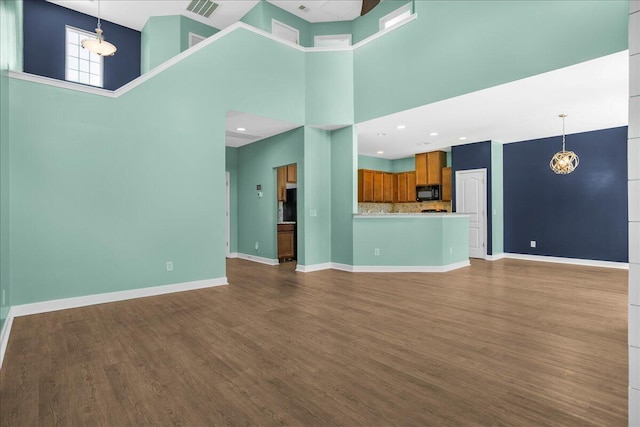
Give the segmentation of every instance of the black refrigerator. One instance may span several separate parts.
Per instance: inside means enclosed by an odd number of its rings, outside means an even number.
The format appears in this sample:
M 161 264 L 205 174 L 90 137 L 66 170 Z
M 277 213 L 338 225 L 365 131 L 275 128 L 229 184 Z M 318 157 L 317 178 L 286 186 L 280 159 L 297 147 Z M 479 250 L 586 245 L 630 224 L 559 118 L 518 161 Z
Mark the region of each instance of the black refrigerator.
M 284 209 L 283 216 L 283 220 L 288 222 L 289 221 L 296 221 L 297 205 L 297 189 L 287 189 L 286 200 L 283 207 Z

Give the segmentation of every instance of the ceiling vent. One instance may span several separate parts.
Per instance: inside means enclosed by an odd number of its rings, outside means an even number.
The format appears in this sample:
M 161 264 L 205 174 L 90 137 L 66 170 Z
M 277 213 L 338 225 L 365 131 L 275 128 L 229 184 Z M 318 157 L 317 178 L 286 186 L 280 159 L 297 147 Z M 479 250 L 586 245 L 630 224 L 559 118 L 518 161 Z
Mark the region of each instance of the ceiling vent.
M 305 12 L 309 12 L 310 9 L 307 7 L 303 5 L 299 5 L 298 8 L 300 10 Z
M 219 7 L 219 3 L 215 3 L 210 0 L 192 0 L 187 9 L 189 11 L 206 18 L 209 18 L 214 11 Z

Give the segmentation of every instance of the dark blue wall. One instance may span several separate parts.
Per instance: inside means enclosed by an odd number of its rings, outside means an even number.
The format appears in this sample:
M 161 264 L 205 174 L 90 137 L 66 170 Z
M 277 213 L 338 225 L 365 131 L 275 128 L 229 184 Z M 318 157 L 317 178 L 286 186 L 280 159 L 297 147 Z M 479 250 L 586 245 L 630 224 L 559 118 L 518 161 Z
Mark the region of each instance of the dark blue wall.
M 23 4 L 24 26 L 24 72 L 49 77 L 61 80 L 65 80 L 65 24 L 94 33 L 98 19 L 48 2 L 44 0 L 25 0 Z M 141 37 L 140 32 L 106 21 L 102 21 L 102 26 L 106 40 L 114 44 L 118 49 L 114 57 L 104 57 L 104 89 L 114 90 L 140 76 L 141 48 Z
M 611 129 L 568 135 L 566 139 L 567 149 L 576 152 L 580 159 L 579 167 L 569 175 L 556 175 L 549 167 L 549 161 L 555 152 L 561 150 L 561 137 L 547 138 L 504 145 L 504 222 L 505 252 L 621 262 L 628 262 L 627 126 Z M 530 240 L 537 240 L 537 248 L 530 248 Z
M 482 142 L 457 146 L 453 146 L 451 152 L 452 182 L 453 193 L 452 196 L 452 205 L 455 212 L 456 207 L 455 194 L 456 183 L 455 180 L 456 171 L 474 169 L 487 169 L 487 213 L 492 212 L 492 206 L 491 191 L 492 187 L 491 176 L 491 141 Z M 487 254 L 491 255 L 493 253 L 492 248 L 492 215 L 487 214 Z

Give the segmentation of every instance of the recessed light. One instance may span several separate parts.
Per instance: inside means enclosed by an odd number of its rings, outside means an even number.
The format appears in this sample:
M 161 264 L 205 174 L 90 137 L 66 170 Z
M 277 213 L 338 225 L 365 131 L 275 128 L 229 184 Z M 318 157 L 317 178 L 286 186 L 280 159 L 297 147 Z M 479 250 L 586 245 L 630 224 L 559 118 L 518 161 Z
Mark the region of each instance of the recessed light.
M 398 124 L 397 129 L 402 130 L 406 128 L 406 126 L 404 125 L 399 125 Z
M 386 136 L 386 134 L 384 133 L 379 133 L 376 135 L 381 136 Z
M 378 152 L 377 150 L 377 154 L 384 154 L 384 151 L 379 150 Z
M 430 133 L 430 136 L 436 136 L 439 134 L 437 132 L 434 132 Z
M 238 127 L 237 130 L 238 131 L 242 132 L 246 131 L 246 129 L 242 127 Z
M 466 137 L 460 137 L 459 140 L 465 140 L 468 138 Z

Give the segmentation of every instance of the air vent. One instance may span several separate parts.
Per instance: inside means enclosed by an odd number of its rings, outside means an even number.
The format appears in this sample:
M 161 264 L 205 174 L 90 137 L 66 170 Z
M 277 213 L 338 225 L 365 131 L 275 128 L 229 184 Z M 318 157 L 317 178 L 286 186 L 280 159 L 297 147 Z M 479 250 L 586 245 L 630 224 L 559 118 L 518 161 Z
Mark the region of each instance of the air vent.
M 208 18 L 219 6 L 219 4 L 215 3 L 210 0 L 192 0 L 187 9 L 189 11 L 201 16 Z
M 299 5 L 298 9 L 302 11 L 309 12 L 309 8 L 307 8 L 307 7 L 303 5 Z

